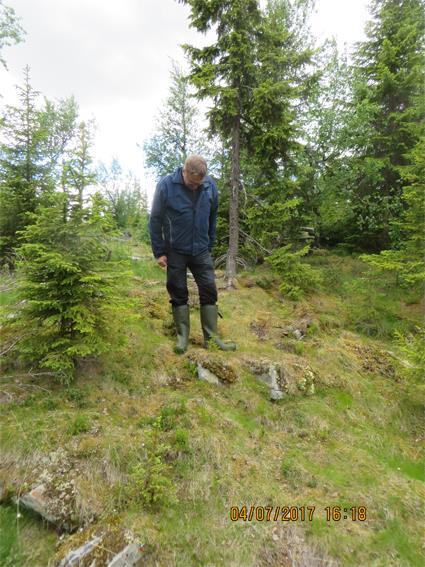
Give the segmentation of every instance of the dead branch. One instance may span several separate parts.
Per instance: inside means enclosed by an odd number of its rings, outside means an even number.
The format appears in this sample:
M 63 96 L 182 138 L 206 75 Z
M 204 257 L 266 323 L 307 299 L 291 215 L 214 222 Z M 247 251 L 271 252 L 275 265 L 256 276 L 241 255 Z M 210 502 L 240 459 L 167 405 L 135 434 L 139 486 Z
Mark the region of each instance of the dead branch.
M 6 354 L 8 352 L 13 349 L 13 348 L 18 342 L 24 338 L 24 336 L 21 336 L 10 345 L 4 351 L 0 352 L 0 356 L 2 356 Z

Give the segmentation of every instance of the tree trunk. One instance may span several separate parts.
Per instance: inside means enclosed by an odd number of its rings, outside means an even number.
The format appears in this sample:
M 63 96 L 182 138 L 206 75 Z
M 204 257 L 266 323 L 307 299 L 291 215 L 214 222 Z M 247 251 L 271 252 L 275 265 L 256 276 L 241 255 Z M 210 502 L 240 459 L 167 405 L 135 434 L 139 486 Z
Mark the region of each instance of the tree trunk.
M 226 274 L 225 272 L 226 287 L 230 288 L 234 287 L 236 277 L 239 234 L 239 199 L 240 177 L 240 115 L 236 115 L 232 129 L 232 153 L 231 176 L 231 192 L 229 212 L 229 245 L 226 262 Z

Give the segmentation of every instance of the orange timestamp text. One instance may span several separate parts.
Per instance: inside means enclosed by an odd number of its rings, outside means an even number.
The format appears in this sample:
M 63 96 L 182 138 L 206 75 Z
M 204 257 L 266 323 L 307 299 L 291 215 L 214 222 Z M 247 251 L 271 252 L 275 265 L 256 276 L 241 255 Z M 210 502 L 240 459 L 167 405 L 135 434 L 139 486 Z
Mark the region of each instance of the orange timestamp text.
M 244 505 L 242 506 L 232 506 L 230 509 L 230 520 L 234 522 L 239 521 L 284 521 L 288 522 L 307 521 L 313 521 L 317 508 L 316 506 L 266 506 Z M 319 512 L 324 513 L 327 522 L 344 520 L 359 521 L 361 522 L 367 520 L 367 508 L 364 506 L 354 506 L 347 508 L 339 506 L 327 506 Z

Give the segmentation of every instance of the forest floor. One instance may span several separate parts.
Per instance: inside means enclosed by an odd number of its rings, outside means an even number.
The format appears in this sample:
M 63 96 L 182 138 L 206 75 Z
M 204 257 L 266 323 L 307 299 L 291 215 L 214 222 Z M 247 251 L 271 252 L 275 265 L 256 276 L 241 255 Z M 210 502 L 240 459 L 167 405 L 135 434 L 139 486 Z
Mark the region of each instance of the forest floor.
M 226 354 L 213 351 L 210 355 L 230 364 L 238 376 L 234 383 L 215 385 L 199 380 L 190 355 L 203 352 L 196 293 L 192 291 L 191 342 L 187 355 L 174 355 L 171 316 L 163 272 L 155 263 L 146 247 L 123 242 L 116 255 L 141 258 L 128 261 L 133 274 L 121 285 L 126 304 L 109 323 L 114 347 L 99 359 L 86 361 L 78 370 L 76 381 L 67 387 L 30 374 L 17 363 L 3 364 L 0 386 L 1 434 L 0 477 L 4 503 L 0 508 L 0 565 L 42 567 L 77 547 L 98 531 L 124 529 L 141 544 L 145 566 L 386 566 L 424 565 L 424 451 L 424 386 L 410 376 L 411 364 L 393 334 L 415 334 L 422 323 L 423 305 L 420 298 L 397 287 L 390 276 L 374 276 L 360 259 L 319 251 L 305 260 L 323 273 L 323 287 L 296 303 L 279 294 L 279 281 L 265 265 L 239 275 L 237 290 L 219 290 L 220 330 L 224 338 L 237 341 L 238 350 Z M 59 500 L 72 502 L 74 520 L 84 528 L 67 536 L 14 504 L 12 499 L 49 477 Z M 283 368 L 308 368 L 314 376 L 314 389 L 289 393 L 281 401 L 270 402 L 269 387 L 252 374 L 246 364 L 248 358 L 276 363 Z M 13 308 L 15 297 L 11 280 L 3 279 L 3 316 Z M 302 327 L 302 338 L 292 331 Z M 56 475 L 63 484 L 51 480 Z

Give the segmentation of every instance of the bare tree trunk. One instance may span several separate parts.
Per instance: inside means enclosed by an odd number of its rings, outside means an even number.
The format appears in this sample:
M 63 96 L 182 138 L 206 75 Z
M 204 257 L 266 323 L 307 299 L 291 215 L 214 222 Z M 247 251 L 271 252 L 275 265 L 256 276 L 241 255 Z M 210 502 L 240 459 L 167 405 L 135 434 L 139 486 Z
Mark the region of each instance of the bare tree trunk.
M 227 288 L 235 287 L 235 282 L 237 269 L 237 265 L 236 261 L 238 252 L 239 234 L 239 200 L 240 178 L 240 115 L 236 115 L 232 129 L 232 153 L 231 176 L 231 190 L 229 214 L 229 247 L 227 255 L 225 279 Z

